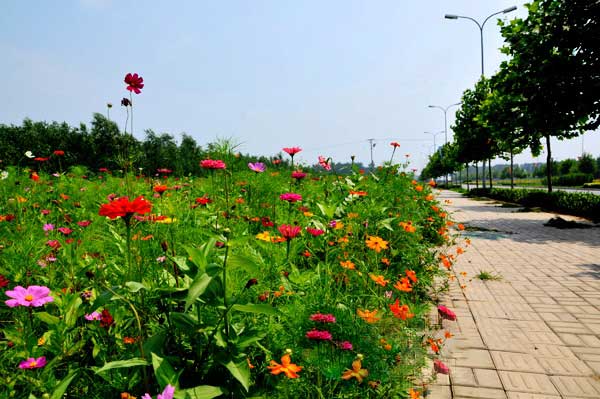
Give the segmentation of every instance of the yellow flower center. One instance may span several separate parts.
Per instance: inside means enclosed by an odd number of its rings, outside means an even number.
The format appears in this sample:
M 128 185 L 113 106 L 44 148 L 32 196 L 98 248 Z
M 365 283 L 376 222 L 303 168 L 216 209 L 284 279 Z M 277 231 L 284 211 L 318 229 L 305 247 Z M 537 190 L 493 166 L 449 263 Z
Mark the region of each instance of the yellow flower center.
M 25 296 L 24 299 L 29 302 L 33 301 L 34 298 L 33 297 L 31 294 L 29 294 Z
M 37 362 L 34 360 L 33 360 L 29 363 L 29 367 L 31 368 L 35 368 L 37 366 Z

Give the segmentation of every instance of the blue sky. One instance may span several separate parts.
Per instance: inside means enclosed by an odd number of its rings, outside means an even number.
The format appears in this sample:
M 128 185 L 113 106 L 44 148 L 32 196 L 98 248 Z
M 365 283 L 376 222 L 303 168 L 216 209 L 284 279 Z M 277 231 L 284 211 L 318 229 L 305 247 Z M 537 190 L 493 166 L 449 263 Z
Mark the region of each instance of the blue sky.
M 138 72 L 147 86 L 135 99 L 135 135 L 141 139 L 145 128 L 178 136 L 187 132 L 202 146 L 218 138 L 234 138 L 244 153 L 272 155 L 289 146 L 302 146 L 301 160 L 314 164 L 318 155 L 332 156 L 336 161 L 347 161 L 353 153 L 363 163 L 369 163 L 369 138 L 377 139 L 373 157 L 376 163 L 389 159 L 392 139 L 401 143 L 401 154 L 411 154 L 412 167 L 422 168 L 432 147 L 432 137 L 423 133 L 444 130 L 443 112 L 426 107 L 430 104 L 445 106 L 459 101 L 464 89 L 472 87 L 480 73 L 479 28 L 469 20 L 444 20 L 445 12 L 470 16 L 480 21 L 492 13 L 514 5 L 519 7 L 508 17 L 525 16 L 524 0 L 433 0 L 425 1 L 359 0 L 147 1 L 104 0 L 40 1 L 5 2 L 0 17 L 0 74 L 2 81 L 0 123 L 20 124 L 23 119 L 67 121 L 72 124 L 89 123 L 94 112 L 106 113 L 106 102 L 114 103 L 110 116 L 122 126 L 126 115 L 118 103 L 126 93 L 123 78 L 127 72 Z M 484 47 L 486 75 L 495 72 L 501 60 L 502 39 L 494 17 L 484 26 Z M 558 159 L 581 155 L 581 137 L 567 142 L 553 142 L 553 152 Z M 585 150 L 600 155 L 600 135 L 589 132 L 585 138 Z M 522 162 L 533 160 L 528 152 L 517 158 Z M 454 120 L 453 112 L 448 112 L 449 127 Z M 443 134 L 437 136 L 437 145 L 443 143 Z

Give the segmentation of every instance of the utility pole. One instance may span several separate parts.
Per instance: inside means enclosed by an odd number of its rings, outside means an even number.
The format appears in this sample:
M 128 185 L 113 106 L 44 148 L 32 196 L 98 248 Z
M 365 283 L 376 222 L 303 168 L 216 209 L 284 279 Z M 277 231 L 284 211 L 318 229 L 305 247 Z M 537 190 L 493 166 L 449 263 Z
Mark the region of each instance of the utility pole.
M 371 170 L 374 170 L 373 151 L 373 147 L 374 148 L 376 144 L 374 143 L 375 139 L 371 138 L 369 139 L 368 139 L 370 147 L 370 160 L 371 158 L 370 166 Z

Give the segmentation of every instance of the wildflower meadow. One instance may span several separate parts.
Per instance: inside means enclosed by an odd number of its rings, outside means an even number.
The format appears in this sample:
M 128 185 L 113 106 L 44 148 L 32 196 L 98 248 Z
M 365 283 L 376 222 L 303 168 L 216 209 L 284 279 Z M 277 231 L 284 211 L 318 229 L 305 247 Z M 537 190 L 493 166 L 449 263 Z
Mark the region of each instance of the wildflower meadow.
M 301 147 L 282 148 L 290 163 L 245 162 L 226 139 L 213 145 L 210 157 L 197 160 L 197 176 L 176 177 L 167 168 L 142 174 L 129 154 L 115 154 L 123 168 L 91 170 L 74 165 L 67 170 L 40 170 L 32 160 L 17 166 L 7 166 L 0 177 L 0 358 L 0 385 L 5 398 L 56 398 L 69 397 L 108 398 L 422 398 L 428 382 L 423 376 L 424 367 L 446 375 L 449 369 L 440 357 L 446 338 L 433 338 L 443 322 L 450 323 L 457 318 L 451 309 L 439 306 L 439 319 L 429 320 L 457 252 L 456 227 L 435 198 L 432 185 L 415 181 L 407 161 L 395 163 L 394 154 L 400 143 L 390 143 L 390 161 L 379 168 L 365 171 L 353 166 L 351 173 L 338 175 L 334 160 L 321 156 L 315 169 L 293 162 Z M 127 74 L 125 81 L 130 93 L 140 94 L 145 84 L 138 74 Z M 28 154 L 59 160 L 65 153 L 59 147 L 48 154 Z

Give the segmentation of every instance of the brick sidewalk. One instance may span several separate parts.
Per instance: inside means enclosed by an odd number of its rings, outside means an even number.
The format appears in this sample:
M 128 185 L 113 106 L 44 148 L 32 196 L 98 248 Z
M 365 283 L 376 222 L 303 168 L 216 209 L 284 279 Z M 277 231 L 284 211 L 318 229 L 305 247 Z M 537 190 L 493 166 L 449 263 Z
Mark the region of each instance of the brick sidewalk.
M 458 279 L 453 282 L 444 303 L 458 315 L 457 322 L 444 321 L 444 328 L 456 335 L 448 341 L 443 353 L 444 359 L 451 369 L 450 378 L 441 374 L 427 397 L 432 399 L 465 398 L 553 399 L 600 398 L 600 227 L 585 229 L 558 229 L 542 225 L 555 215 L 547 213 L 517 212 L 515 208 L 503 208 L 493 201 L 475 201 L 444 190 L 439 196 L 440 201 L 450 199 L 453 204 L 446 206 L 454 220 L 467 226 L 464 236 L 471 238 L 472 244 L 453 267 Z M 501 280 L 481 281 L 475 277 L 481 270 L 502 276 Z M 464 270 L 466 277 L 460 275 Z

